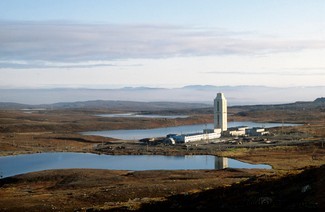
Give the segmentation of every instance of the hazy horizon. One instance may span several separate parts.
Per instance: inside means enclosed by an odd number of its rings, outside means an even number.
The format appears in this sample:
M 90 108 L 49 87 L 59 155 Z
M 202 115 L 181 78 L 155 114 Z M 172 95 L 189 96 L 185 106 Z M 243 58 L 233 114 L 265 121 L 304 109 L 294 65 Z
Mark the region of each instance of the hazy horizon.
M 247 85 L 243 84 L 235 85 L 223 85 L 199 84 L 192 84 L 179 86 L 175 86 L 171 87 L 159 85 L 157 86 L 153 85 L 149 86 L 139 85 L 140 86 L 135 85 L 131 86 L 125 86 L 119 85 L 121 86 L 102 85 L 98 85 L 94 84 L 96 85 L 57 85 L 35 86 L 13 86 L 9 87 L 0 85 L 0 90 L 11 89 L 31 89 L 29 90 L 38 89 L 91 89 L 96 90 L 96 89 L 100 90 L 105 89 L 111 90 L 118 89 L 139 89 L 143 88 L 154 89 L 178 89 L 190 87 L 199 87 L 205 89 L 203 88 L 214 87 L 256 87 L 277 88 L 295 88 L 314 87 L 318 87 L 322 88 L 325 87 L 325 85 L 300 86 L 278 86 L 256 85 Z
M 325 86 L 295 87 L 278 88 L 263 86 L 223 86 L 201 85 L 188 85 L 188 86 L 177 88 L 163 88 L 141 87 L 129 87 L 109 89 L 75 88 L 45 88 L 41 89 L 37 88 L 31 89 L 0 89 L 0 102 L 10 102 L 35 105 L 40 104 L 49 104 L 61 102 L 70 102 L 83 101 L 102 100 L 125 101 L 156 102 L 158 101 L 179 102 L 206 103 L 210 104 L 213 100 L 218 92 L 224 93 L 229 105 L 265 104 L 273 104 L 290 103 L 298 101 L 312 101 L 320 97 L 324 97 Z

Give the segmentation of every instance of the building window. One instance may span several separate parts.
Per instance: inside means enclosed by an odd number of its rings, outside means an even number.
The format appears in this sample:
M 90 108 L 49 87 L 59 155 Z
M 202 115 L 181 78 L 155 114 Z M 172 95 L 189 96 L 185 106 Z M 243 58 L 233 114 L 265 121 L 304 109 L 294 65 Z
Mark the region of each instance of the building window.
M 220 111 L 219 108 L 219 102 L 217 102 L 217 111 L 219 112 Z

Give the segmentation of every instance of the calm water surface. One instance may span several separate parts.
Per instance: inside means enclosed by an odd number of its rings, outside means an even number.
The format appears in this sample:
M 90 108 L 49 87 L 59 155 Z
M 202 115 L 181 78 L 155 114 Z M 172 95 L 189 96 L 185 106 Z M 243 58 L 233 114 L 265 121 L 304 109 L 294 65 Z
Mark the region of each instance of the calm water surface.
M 141 155 L 101 155 L 86 153 L 41 153 L 37 154 L 31 154 L 0 157 L 0 177 L 6 177 L 31 172 L 55 169 L 84 168 L 98 169 L 121 170 L 182 170 L 205 169 L 239 168 L 248 168 L 252 169 L 256 168 L 263 169 L 271 169 L 271 166 L 262 164 L 252 164 L 246 163 L 233 159 L 208 155 L 180 156 Z
M 214 124 L 210 123 L 209 124 L 187 125 L 171 127 L 148 129 L 123 130 L 94 131 L 84 132 L 80 134 L 89 135 L 96 135 L 105 137 L 109 137 L 127 140 L 138 140 L 143 138 L 156 137 L 163 137 L 169 134 L 195 133 L 200 132 L 207 128 L 212 129 Z M 246 126 L 251 127 L 262 127 L 267 128 L 281 126 L 294 126 L 299 124 L 266 123 L 248 122 L 228 122 L 228 127 Z
M 124 113 L 120 114 L 99 114 L 95 116 L 104 117 L 115 117 L 132 118 L 162 118 L 171 119 L 182 118 L 186 118 L 189 116 L 185 115 L 163 115 L 149 114 L 145 114 L 127 113 Z

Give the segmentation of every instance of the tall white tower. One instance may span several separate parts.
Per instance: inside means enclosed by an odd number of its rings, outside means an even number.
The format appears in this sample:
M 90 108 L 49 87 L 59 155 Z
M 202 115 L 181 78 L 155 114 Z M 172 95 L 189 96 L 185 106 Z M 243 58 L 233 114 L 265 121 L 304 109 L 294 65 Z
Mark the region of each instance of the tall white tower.
M 217 129 L 221 129 L 221 131 L 227 131 L 227 101 L 225 98 L 223 93 L 217 93 L 217 95 L 215 99 L 214 100 L 214 128 Z

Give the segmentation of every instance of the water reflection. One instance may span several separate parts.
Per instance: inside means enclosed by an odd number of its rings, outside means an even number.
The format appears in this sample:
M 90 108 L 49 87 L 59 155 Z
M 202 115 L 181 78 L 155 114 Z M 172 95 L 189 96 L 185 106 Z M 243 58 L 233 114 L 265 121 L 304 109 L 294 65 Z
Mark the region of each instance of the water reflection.
M 122 113 L 118 114 L 99 114 L 95 116 L 110 118 L 114 117 L 115 118 L 119 117 L 122 118 L 160 118 L 171 119 L 182 118 L 186 118 L 190 116 L 186 115 L 166 115 L 150 114 L 146 114 L 128 113 Z
M 31 172 L 54 169 L 86 168 L 118 170 L 134 170 L 138 171 L 147 170 L 187 170 L 210 169 L 239 168 L 247 168 L 252 169 L 256 168 L 263 169 L 270 169 L 270 165 L 258 164 L 251 164 L 242 162 L 234 159 L 223 157 L 218 157 L 210 155 L 199 155 L 177 156 L 151 155 L 101 155 L 85 153 L 62 153 L 50 153 L 32 154 L 12 156 L 0 157 L 0 176 L 4 177 Z
M 224 157 L 215 157 L 215 168 L 216 170 L 223 169 L 224 169 L 228 167 L 228 158 Z

